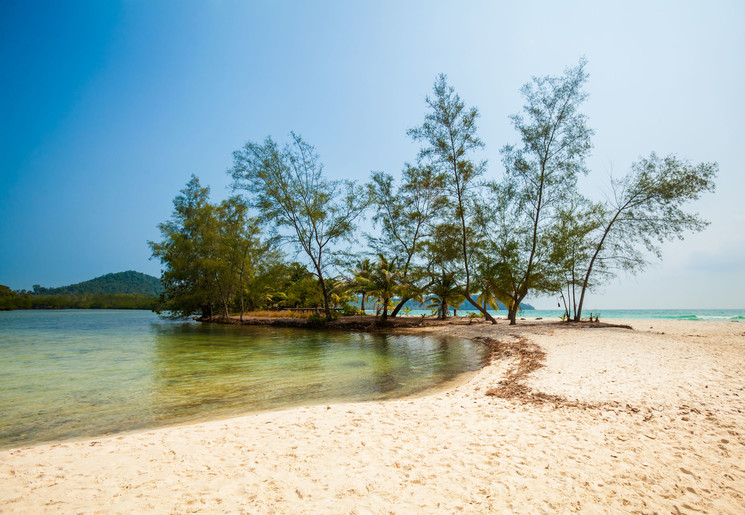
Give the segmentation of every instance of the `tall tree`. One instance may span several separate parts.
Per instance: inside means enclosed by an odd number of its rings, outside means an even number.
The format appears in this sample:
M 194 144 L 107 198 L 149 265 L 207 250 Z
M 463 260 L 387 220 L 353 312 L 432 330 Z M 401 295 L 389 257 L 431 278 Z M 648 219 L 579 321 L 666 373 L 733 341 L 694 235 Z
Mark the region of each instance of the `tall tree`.
M 250 196 L 250 204 L 259 211 L 261 219 L 290 230 L 282 236 L 298 246 L 311 260 L 311 271 L 317 276 L 322 292 L 326 318 L 331 319 L 329 290 L 326 281 L 329 257 L 333 255 L 335 245 L 352 237 L 355 221 L 368 204 L 364 190 L 347 181 L 329 181 L 322 175 L 323 167 L 314 148 L 295 133 L 291 133 L 291 142 L 280 148 L 270 136 L 261 144 L 249 142 L 241 150 L 234 152 L 234 165 L 230 172 L 234 180 L 233 189 L 246 191 Z
M 546 277 L 550 244 L 547 234 L 556 214 L 575 191 L 578 175 L 587 173 L 585 159 L 591 148 L 592 129 L 588 128 L 586 116 L 578 110 L 588 95 L 582 90 L 587 77 L 584 58 L 577 66 L 567 69 L 563 76 L 534 78 L 520 90 L 526 101 L 522 113 L 511 117 L 514 126 L 520 134 L 522 142 L 520 147 L 508 145 L 501 149 L 506 170 L 504 182 L 497 197 L 502 203 L 500 216 L 504 219 L 509 218 L 514 225 L 514 231 L 522 236 L 516 240 L 511 239 L 509 267 L 501 267 L 503 275 L 498 282 L 505 288 L 505 293 L 514 300 L 508 314 L 511 324 L 515 324 L 518 307 L 531 289 L 540 289 L 542 280 Z
M 611 267 L 636 272 L 640 271 L 646 263 L 642 249 L 660 257 L 659 243 L 674 238 L 682 239 L 685 231 L 700 231 L 709 224 L 697 214 L 682 210 L 684 204 L 698 199 L 702 193 L 715 190 L 714 180 L 718 171 L 718 163 L 702 163 L 693 165 L 674 156 L 660 158 L 653 153 L 647 158 L 642 158 L 633 164 L 629 173 L 620 180 L 612 181 L 613 196 L 603 207 L 601 222 L 592 244 L 593 250 L 581 282 L 581 293 L 574 319 L 580 321 L 586 291 L 589 287 L 592 273 L 599 268 L 607 271 Z
M 230 300 L 234 297 L 237 291 L 241 321 L 246 307 L 246 297 L 247 293 L 254 300 L 263 294 L 259 291 L 249 292 L 250 287 L 265 291 L 265 285 L 260 283 L 259 276 L 265 273 L 280 257 L 271 240 L 261 241 L 261 230 L 258 220 L 249 216 L 249 207 L 240 196 L 232 196 L 218 205 L 216 211 L 216 219 L 219 241 L 219 246 L 217 258 L 222 264 L 220 278 L 218 282 L 221 298 L 225 299 L 224 304 L 225 316 L 227 317 Z
M 419 158 L 441 173 L 445 183 L 444 191 L 451 206 L 450 212 L 457 222 L 457 231 L 460 249 L 460 257 L 465 276 L 464 297 L 490 321 L 496 323 L 495 319 L 471 296 L 472 262 L 474 231 L 471 224 L 476 182 L 486 169 L 486 162 L 473 163 L 471 156 L 473 152 L 483 148 L 484 143 L 478 138 L 476 120 L 479 115 L 476 107 L 468 108 L 448 83 L 445 74 L 440 74 L 434 84 L 434 97 L 425 97 L 429 109 L 421 126 L 409 130 L 408 134 L 416 141 L 423 141 L 426 145 L 420 150 Z
M 426 287 L 426 273 L 427 265 L 425 252 L 428 240 L 431 236 L 434 220 L 443 205 L 441 176 L 430 166 L 414 167 L 407 164 L 403 171 L 401 185 L 397 188 L 392 176 L 382 172 L 375 172 L 369 185 L 372 202 L 375 208 L 373 220 L 380 228 L 380 237 L 369 237 L 371 246 L 381 255 L 386 255 L 389 260 L 396 260 L 401 264 L 400 271 L 402 288 L 400 300 L 392 312 L 390 317 L 395 317 L 408 300 L 419 298 Z
M 186 186 L 173 201 L 174 209 L 170 220 L 158 225 L 163 239 L 159 242 L 148 242 L 152 250 L 152 256 L 159 259 L 163 266 L 161 281 L 164 288 L 155 311 L 174 318 L 186 317 L 199 312 L 205 317 L 212 317 L 214 304 L 218 301 L 214 284 L 216 267 L 212 257 L 217 239 L 213 206 L 209 202 L 209 188 L 202 187 L 197 177 L 193 175 Z

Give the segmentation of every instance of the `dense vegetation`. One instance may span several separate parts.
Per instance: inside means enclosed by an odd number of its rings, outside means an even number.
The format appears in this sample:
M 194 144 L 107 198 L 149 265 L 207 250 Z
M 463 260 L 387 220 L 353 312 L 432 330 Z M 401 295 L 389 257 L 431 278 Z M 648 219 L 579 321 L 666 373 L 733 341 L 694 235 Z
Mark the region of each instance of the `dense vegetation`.
M 84 282 L 56 288 L 46 288 L 39 285 L 33 285 L 33 294 L 46 295 L 58 295 L 62 294 L 69 295 L 100 294 L 127 294 L 147 296 L 157 296 L 164 291 L 160 279 L 146 274 L 134 271 L 127 271 L 116 273 L 110 273 Z
M 75 295 L 67 294 L 41 295 L 26 291 L 14 291 L 6 286 L 0 285 L 0 310 L 31 309 L 154 309 L 157 297 L 134 294 L 79 294 Z
M 521 89 L 525 102 L 522 112 L 510 117 L 520 142 L 506 145 L 500 151 L 504 174 L 489 177 L 487 162 L 475 159 L 485 147 L 478 135 L 478 109 L 466 106 L 442 74 L 436 79 L 422 124 L 407 132 L 421 146 L 415 164 L 405 163 L 400 177 L 374 171 L 368 184 L 327 180 L 315 149 L 294 132 L 285 146 L 268 137 L 263 143 L 250 142 L 234 153 L 232 198 L 215 205 L 209 201 L 209 190 L 194 176 L 174 202 L 173 218 L 160 225 L 162 241 L 150 243 L 154 256 L 163 262 L 163 287 L 157 309 L 172 316 L 222 315 L 254 309 L 321 306 L 329 319 L 335 306 L 350 312 L 359 295 L 362 309 L 372 299 L 383 319 L 396 316 L 409 301 L 424 302 L 443 317 L 463 302 L 495 323 L 488 309 L 505 304 L 511 324 L 528 293 L 559 296 L 569 319 L 580 320 L 585 293 L 621 271 L 639 272 L 650 253 L 659 255 L 659 243 L 706 227 L 700 216 L 684 211 L 683 206 L 714 187 L 717 163 L 691 164 L 672 155 L 661 159 L 653 153 L 631 165 L 625 177 L 610 180 L 610 196 L 603 202 L 584 197 L 579 190 L 580 179 L 589 172 L 584 162 L 592 148 L 593 132 L 580 108 L 587 97 L 584 59 L 561 76 L 535 78 Z M 359 234 L 357 223 L 364 218 L 371 220 L 373 232 Z M 289 249 L 304 259 L 287 263 L 284 255 Z
M 9 287 L 0 285 L 0 310 L 30 309 L 153 309 L 156 304 L 157 296 L 164 290 L 159 279 L 145 274 L 133 271 L 107 274 L 81 283 L 55 288 L 45 288 L 38 285 L 33 285 L 33 291 L 13 291 Z

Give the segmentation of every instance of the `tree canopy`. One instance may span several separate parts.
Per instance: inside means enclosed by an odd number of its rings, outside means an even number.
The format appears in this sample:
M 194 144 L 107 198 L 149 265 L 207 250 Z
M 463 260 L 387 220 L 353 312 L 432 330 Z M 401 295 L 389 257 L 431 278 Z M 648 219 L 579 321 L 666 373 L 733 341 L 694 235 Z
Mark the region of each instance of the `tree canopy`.
M 384 317 L 395 317 L 407 302 L 428 300 L 444 318 L 450 306 L 465 300 L 493 324 L 497 322 L 489 311 L 504 303 L 511 325 L 527 295 L 558 295 L 569 319 L 580 320 L 586 292 L 604 283 L 620 270 L 641 271 L 648 255 L 658 256 L 661 242 L 703 229 L 708 223 L 685 207 L 713 188 L 717 163 L 692 164 L 673 155 L 660 159 L 654 152 L 632 164 L 628 174 L 611 182 L 612 196 L 601 201 L 580 194 L 580 180 L 589 172 L 586 161 L 592 148 L 593 131 L 582 108 L 588 97 L 585 59 L 558 76 L 535 77 L 520 90 L 526 104 L 510 119 L 520 141 L 500 148 L 504 173 L 489 177 L 483 141 L 478 136 L 479 109 L 467 106 L 442 74 L 435 79 L 432 96 L 426 96 L 424 122 L 406 132 L 420 147 L 415 164 L 404 163 L 400 178 L 383 171 L 375 171 L 366 185 L 326 178 L 316 149 L 294 132 L 282 146 L 269 136 L 261 143 L 249 142 L 233 154 L 233 196 L 217 205 L 209 202 L 209 192 L 194 176 L 174 202 L 173 218 L 159 226 L 163 240 L 151 244 L 153 255 L 164 263 L 159 309 L 180 316 L 196 313 L 208 316 L 265 307 L 322 306 L 328 320 L 334 307 L 356 311 L 348 303 L 375 299 Z M 352 253 L 348 244 L 358 242 L 357 225 L 364 212 L 370 213 L 366 248 L 358 244 Z M 291 243 L 299 262 L 285 263 L 281 245 Z
M 282 148 L 269 136 L 262 145 L 248 141 L 242 149 L 234 153 L 234 165 L 231 171 L 235 190 L 247 193 L 250 204 L 259 211 L 261 221 L 274 223 L 289 230 L 279 236 L 297 245 L 308 257 L 312 263 L 311 270 L 317 277 L 322 291 L 326 317 L 331 319 L 329 291 L 326 271 L 330 260 L 336 250 L 335 245 L 352 237 L 355 227 L 354 222 L 367 206 L 365 190 L 349 181 L 330 181 L 322 175 L 323 167 L 315 150 L 298 135 L 291 133 L 291 141 Z

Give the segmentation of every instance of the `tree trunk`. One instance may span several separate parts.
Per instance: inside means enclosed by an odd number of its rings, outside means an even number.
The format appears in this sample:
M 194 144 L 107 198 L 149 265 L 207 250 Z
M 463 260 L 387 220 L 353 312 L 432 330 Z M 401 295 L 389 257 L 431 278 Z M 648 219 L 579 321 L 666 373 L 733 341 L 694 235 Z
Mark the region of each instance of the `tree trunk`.
M 323 275 L 322 269 L 320 265 L 320 255 L 317 262 L 314 259 L 314 264 L 322 291 L 324 306 L 324 313 L 327 320 L 331 321 L 330 302 L 329 293 L 327 289 Z
M 243 314 L 245 309 L 244 298 L 244 292 L 242 288 L 241 291 L 240 299 L 241 307 L 240 320 L 242 323 L 243 319 Z
M 403 297 L 402 299 L 397 305 L 391 313 L 391 318 L 395 318 L 399 312 L 405 304 L 407 302 L 412 299 L 407 297 Z
M 510 307 L 508 311 L 509 325 L 516 325 L 516 316 L 518 308 L 519 305 L 515 303 L 512 307 Z
M 472 305 L 485 316 L 485 318 L 493 324 L 497 324 L 496 319 L 492 315 L 488 313 L 487 309 L 481 307 L 471 296 L 467 291 L 465 295 L 467 301 Z
M 575 316 L 574 321 L 578 323 L 581 319 L 581 314 L 586 290 L 589 282 L 589 278 L 595 262 L 601 250 L 605 240 L 616 220 L 623 210 L 627 207 L 628 203 L 617 210 L 613 218 L 606 227 L 606 228 L 602 237 L 596 248 L 595 252 L 590 262 L 582 284 L 580 299 Z
M 324 307 L 324 313 L 327 320 L 331 320 L 330 303 L 329 294 L 326 287 L 325 282 L 322 276 L 323 275 L 319 275 L 319 281 L 321 286 L 323 297 L 324 304 L 323 309 Z

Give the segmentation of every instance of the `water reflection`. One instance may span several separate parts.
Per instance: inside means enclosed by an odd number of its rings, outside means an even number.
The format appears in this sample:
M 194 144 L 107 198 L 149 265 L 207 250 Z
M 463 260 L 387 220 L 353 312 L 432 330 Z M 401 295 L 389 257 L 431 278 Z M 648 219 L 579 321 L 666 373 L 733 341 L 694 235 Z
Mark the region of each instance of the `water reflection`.
M 151 313 L 83 312 L 37 312 L 32 316 L 10 317 L 3 315 L 0 326 L 0 446 L 4 447 L 42 441 L 102 434 L 304 404 L 381 399 L 409 395 L 441 383 L 465 371 L 478 369 L 484 363 L 486 352 L 481 345 L 467 341 L 414 336 L 320 332 L 295 329 L 208 325 L 157 320 Z

